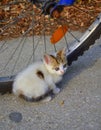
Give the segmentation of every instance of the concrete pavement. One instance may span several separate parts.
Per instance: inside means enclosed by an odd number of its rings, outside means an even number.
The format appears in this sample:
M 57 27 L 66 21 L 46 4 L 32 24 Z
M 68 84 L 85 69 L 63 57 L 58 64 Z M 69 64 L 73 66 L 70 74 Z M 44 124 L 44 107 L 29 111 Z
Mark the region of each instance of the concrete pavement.
M 7 94 L 3 96 L 0 95 L 0 130 L 101 130 L 101 37 L 100 40 L 97 40 L 96 44 L 91 48 L 81 57 L 69 67 L 67 72 L 63 80 L 59 85 L 60 88 L 61 86 L 61 91 L 51 102 L 45 103 L 30 103 L 25 101 L 21 99 L 16 98 L 13 94 Z

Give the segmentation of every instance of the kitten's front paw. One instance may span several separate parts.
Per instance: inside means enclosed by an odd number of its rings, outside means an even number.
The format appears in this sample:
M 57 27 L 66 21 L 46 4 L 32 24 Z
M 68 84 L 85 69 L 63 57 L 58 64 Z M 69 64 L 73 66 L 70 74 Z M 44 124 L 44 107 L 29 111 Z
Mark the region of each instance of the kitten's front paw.
M 54 94 L 58 94 L 60 91 L 60 89 L 56 87 L 53 91 Z
M 44 102 L 48 102 L 52 100 L 52 98 L 53 97 L 49 96 L 45 98 L 40 102 L 46 103 Z

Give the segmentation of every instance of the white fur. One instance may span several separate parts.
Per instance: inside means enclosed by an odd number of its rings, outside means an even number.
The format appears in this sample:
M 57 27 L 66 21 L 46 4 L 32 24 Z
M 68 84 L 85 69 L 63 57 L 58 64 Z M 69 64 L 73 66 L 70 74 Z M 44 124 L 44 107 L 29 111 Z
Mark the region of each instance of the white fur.
M 49 71 L 43 62 L 37 62 L 31 65 L 27 68 L 18 74 L 15 79 L 13 85 L 13 93 L 18 96 L 22 93 L 21 92 L 26 96 L 30 98 L 36 98 L 40 96 L 45 94 L 48 90 L 49 88 L 55 90 L 52 92 L 57 93 L 59 92 L 59 89 L 57 90 L 55 83 L 59 82 L 62 78 L 62 76 L 52 72 L 51 70 Z M 44 79 L 39 78 L 36 73 L 37 70 L 43 71 L 42 72 L 44 75 Z

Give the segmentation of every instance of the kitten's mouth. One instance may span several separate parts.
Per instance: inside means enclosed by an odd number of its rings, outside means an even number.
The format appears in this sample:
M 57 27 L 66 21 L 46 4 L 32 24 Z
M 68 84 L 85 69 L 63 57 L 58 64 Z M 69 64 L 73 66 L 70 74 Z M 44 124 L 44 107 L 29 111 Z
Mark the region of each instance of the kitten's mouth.
M 60 71 L 62 75 L 63 73 L 64 75 L 64 71 Z
M 66 71 L 60 71 L 60 75 L 63 75 L 65 72 Z

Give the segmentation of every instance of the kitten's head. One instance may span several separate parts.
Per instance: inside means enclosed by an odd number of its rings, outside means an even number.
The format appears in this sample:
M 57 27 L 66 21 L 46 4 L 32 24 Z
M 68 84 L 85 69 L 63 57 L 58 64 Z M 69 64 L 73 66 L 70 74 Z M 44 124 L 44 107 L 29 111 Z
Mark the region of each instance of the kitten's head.
M 54 55 L 50 55 L 46 54 L 44 56 L 44 62 L 46 67 L 49 72 L 53 74 L 62 75 L 66 72 L 67 68 L 67 62 L 66 53 L 66 49 L 61 49 L 63 50 L 58 51 L 54 57 Z

